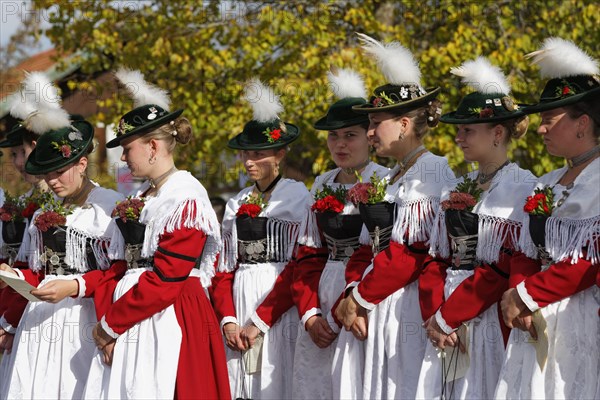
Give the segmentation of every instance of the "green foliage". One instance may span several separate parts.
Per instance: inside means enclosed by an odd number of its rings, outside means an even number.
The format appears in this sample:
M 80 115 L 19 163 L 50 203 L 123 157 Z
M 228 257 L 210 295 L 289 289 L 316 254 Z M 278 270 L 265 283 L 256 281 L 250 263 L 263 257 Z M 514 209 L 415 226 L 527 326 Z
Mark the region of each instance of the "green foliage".
M 600 53 L 600 17 L 597 2 L 592 0 L 504 1 L 366 1 L 236 2 L 181 0 L 152 0 L 140 2 L 114 2 L 110 0 L 90 0 L 83 2 L 61 2 L 38 0 L 34 5 L 50 17 L 50 27 L 46 33 L 56 46 L 68 52 L 82 51 L 85 56 L 82 72 L 90 75 L 123 65 L 143 71 L 148 79 L 171 92 L 175 107 L 184 107 L 186 116 L 195 128 L 195 140 L 178 152 L 178 166 L 194 171 L 207 184 L 217 185 L 237 180 L 237 170 L 233 158 L 226 149 L 226 141 L 239 132 L 251 116 L 250 107 L 239 100 L 243 83 L 255 74 L 272 85 L 281 96 L 286 111 L 280 117 L 301 127 L 302 136 L 288 156 L 288 164 L 316 175 L 332 166 L 323 135 L 312 128 L 312 123 L 322 116 L 334 100 L 327 86 L 326 72 L 331 65 L 354 68 L 364 75 L 369 89 L 385 83 L 374 62 L 361 53 L 354 32 L 363 32 L 383 41 L 397 40 L 412 50 L 421 63 L 424 87 L 441 86 L 445 113 L 455 108 L 467 91 L 449 72 L 450 68 L 479 55 L 487 56 L 508 74 L 515 98 L 521 103 L 535 103 L 544 84 L 537 71 L 522 56 L 536 49 L 545 37 L 555 35 L 572 40 L 597 58 Z M 533 115 L 528 135 L 513 146 L 511 158 L 538 175 L 560 166 L 560 161 L 549 156 L 535 130 L 539 119 Z M 435 153 L 447 156 L 453 169 L 464 169 L 462 154 L 454 142 L 454 127 L 442 124 L 426 138 L 426 145 Z M 96 119 L 110 123 L 132 107 L 123 92 L 99 103 L 111 112 L 97 114 Z M 80 89 L 89 84 L 70 83 Z

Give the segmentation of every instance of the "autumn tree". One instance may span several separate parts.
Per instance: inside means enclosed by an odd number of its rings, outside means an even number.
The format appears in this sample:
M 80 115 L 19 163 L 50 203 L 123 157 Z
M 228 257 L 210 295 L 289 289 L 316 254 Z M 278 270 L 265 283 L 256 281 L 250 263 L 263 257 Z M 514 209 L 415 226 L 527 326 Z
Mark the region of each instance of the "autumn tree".
M 104 0 L 69 1 L 39 0 L 34 4 L 51 25 L 46 34 L 61 51 L 80 54 L 83 72 L 90 75 L 124 65 L 144 72 L 148 80 L 170 90 L 176 107 L 183 107 L 196 132 L 196 140 L 179 153 L 178 165 L 195 171 L 204 182 L 216 183 L 236 180 L 235 170 L 223 166 L 223 160 L 232 159 L 225 147 L 227 140 L 240 131 L 251 115 L 250 107 L 239 101 L 243 83 L 252 76 L 258 76 L 273 86 L 282 97 L 285 108 L 282 118 L 298 125 L 303 135 L 290 154 L 290 163 L 314 175 L 330 167 L 323 133 L 316 132 L 311 126 L 326 110 L 333 100 L 326 83 L 326 72 L 331 66 L 355 68 L 364 75 L 369 89 L 384 83 L 374 63 L 360 51 L 354 32 L 363 32 L 383 41 L 397 40 L 412 50 L 421 63 L 425 86 L 441 86 L 445 112 L 455 108 L 467 89 L 459 85 L 459 79 L 449 74 L 450 68 L 479 55 L 487 56 L 505 71 L 514 89 L 513 96 L 521 103 L 535 103 L 543 85 L 537 70 L 526 61 L 524 54 L 535 50 L 546 37 L 556 35 L 573 41 L 595 57 L 600 59 L 600 14 L 597 1 L 420 1 L 345 1 L 245 2 L 177 0 L 120 1 Z M 562 162 L 547 155 L 542 142 L 535 132 L 539 117 L 533 116 L 529 134 L 512 148 L 512 158 L 539 175 L 556 167 Z M 425 143 L 433 152 L 447 156 L 456 170 L 465 170 L 461 152 L 454 143 L 454 127 L 442 124 L 432 132 Z M 126 97 L 119 93 L 102 103 L 111 112 L 94 116 L 98 120 L 109 123 L 131 107 Z

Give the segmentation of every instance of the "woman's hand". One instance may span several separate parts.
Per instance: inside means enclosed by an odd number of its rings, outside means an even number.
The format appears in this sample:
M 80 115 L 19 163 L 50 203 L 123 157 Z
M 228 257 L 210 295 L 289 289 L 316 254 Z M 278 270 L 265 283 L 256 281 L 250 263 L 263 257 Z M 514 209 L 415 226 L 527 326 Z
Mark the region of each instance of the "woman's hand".
M 338 319 L 344 326 L 347 331 L 350 331 L 353 325 L 355 320 L 358 317 L 360 309 L 365 310 L 355 301 L 353 294 L 351 294 L 341 301 L 338 306 L 335 312 Z
M 0 270 L 8 273 L 15 274 L 13 275 L 19 276 L 18 275 L 15 270 L 6 264 L 5 263 L 1 263 L 3 264 L 0 264 Z M 0 289 L 3 289 L 7 287 L 8 286 L 4 281 L 0 279 Z
M 367 338 L 368 334 L 368 319 L 367 312 L 364 308 L 360 307 L 358 311 L 358 314 L 351 328 L 353 335 L 359 340 L 363 341 Z
M 112 342 L 116 340 L 106 333 L 102 327 L 100 322 L 98 322 L 94 327 L 92 332 L 94 341 L 95 341 L 97 347 L 102 350 L 105 346 Z
M 440 328 L 434 315 L 427 320 L 423 325 L 426 330 L 427 336 L 434 347 L 444 350 L 446 345 L 450 345 L 454 342 L 455 338 L 449 339 L 449 335 L 448 335 Z M 456 336 L 454 332 L 452 333 Z
M 7 333 L 5 332 L 4 334 L 0 336 L 0 350 L 4 350 L 8 353 L 10 353 L 12 349 L 13 345 L 14 338 L 14 334 Z
M 225 337 L 227 346 L 233 350 L 237 350 L 241 351 L 246 350 L 245 345 L 240 336 L 241 327 L 235 323 L 231 322 L 227 323 L 223 326 L 223 333 Z
M 329 346 L 335 339 L 337 335 L 331 328 L 326 320 L 320 316 L 314 315 L 307 320 L 306 324 L 306 328 L 313 342 L 320 348 L 325 348 Z
M 532 314 L 520 297 L 517 290 L 515 288 L 511 288 L 504 293 L 500 304 L 505 324 L 510 328 L 523 326 L 527 321 L 515 322 L 515 320 L 520 317 L 521 318 L 529 316 Z
M 67 297 L 76 296 L 79 290 L 79 285 L 77 280 L 54 280 L 47 283 L 41 287 L 31 291 L 31 294 L 43 301 L 52 303 L 56 303 Z
M 114 349 L 116 342 L 116 340 L 109 343 L 102 349 L 103 355 L 103 362 L 109 366 L 113 365 L 112 364 L 113 359 Z
M 239 336 L 243 346 L 240 350 L 245 350 L 253 347 L 256 339 L 261 333 L 261 332 L 254 324 L 250 324 L 241 329 Z

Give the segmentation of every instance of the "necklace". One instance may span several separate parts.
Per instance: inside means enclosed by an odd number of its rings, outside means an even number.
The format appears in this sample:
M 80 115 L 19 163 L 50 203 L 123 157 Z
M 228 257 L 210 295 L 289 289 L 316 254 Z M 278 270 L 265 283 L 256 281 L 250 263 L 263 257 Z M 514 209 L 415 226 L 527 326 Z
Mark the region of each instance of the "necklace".
M 493 179 L 496 174 L 502 169 L 510 163 L 510 161 L 506 160 L 502 165 L 489 174 L 485 174 L 479 170 L 476 180 L 480 185 L 483 185 Z
M 573 168 L 582 164 L 588 161 L 593 158 L 596 154 L 600 153 L 600 145 L 597 145 L 590 150 L 580 155 L 567 160 L 567 164 L 569 169 Z
M 86 181 L 78 192 L 72 196 L 66 196 L 63 200 L 63 205 L 73 205 L 80 206 L 84 201 L 94 187 L 94 184 L 86 177 Z
M 270 190 L 274 188 L 274 187 L 279 181 L 282 177 L 283 176 L 279 175 L 263 190 L 261 190 L 257 182 L 255 182 L 255 186 L 258 191 L 262 194 L 263 194 L 270 191 Z
M 149 184 L 152 189 L 157 189 L 157 188 L 166 178 L 178 170 L 177 169 L 174 165 L 172 168 L 157 178 L 153 179 L 151 178 L 147 179 L 149 180 Z
M 566 189 L 562 191 L 562 195 L 560 199 L 557 202 L 556 208 L 562 206 L 570 194 L 569 192 L 574 186 L 574 182 L 570 182 L 565 188 Z
M 355 177 L 356 173 L 367 166 L 368 165 L 370 161 L 367 159 L 365 162 L 360 165 L 356 167 L 344 168 L 342 168 L 342 171 L 349 176 Z
M 391 182 L 395 182 L 398 177 L 404 174 L 413 163 L 414 159 L 419 155 L 427 151 L 424 145 L 421 145 L 414 149 L 399 162 L 398 163 L 399 169 L 394 175 L 391 180 Z

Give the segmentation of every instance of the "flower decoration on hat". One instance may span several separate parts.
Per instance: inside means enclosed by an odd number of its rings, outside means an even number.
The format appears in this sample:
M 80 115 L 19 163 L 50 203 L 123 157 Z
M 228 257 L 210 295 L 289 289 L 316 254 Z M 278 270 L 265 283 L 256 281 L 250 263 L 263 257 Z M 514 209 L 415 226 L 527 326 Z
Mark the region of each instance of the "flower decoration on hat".
M 592 91 L 600 91 L 600 72 L 598 61 L 594 59 L 572 42 L 556 37 L 552 37 L 545 40 L 540 49 L 526 55 L 535 64 L 539 66 L 542 77 L 549 78 L 542 93 L 538 104 L 526 108 L 525 112 L 532 113 L 551 109 L 575 103 L 581 100 L 583 96 Z
M 128 93 L 134 101 L 134 109 L 121 117 L 117 126 L 116 138 L 108 143 L 107 147 L 116 147 L 124 137 L 148 132 L 174 120 L 181 114 L 183 110 L 178 110 L 170 113 L 171 102 L 167 91 L 145 81 L 144 76 L 139 70 L 130 70 L 126 68 L 120 68 L 115 74 L 116 79 L 123 85 Z
M 360 41 L 365 52 L 373 56 L 377 62 L 379 68 L 385 77 L 389 85 L 384 86 L 376 89 L 370 102 L 373 107 L 380 107 L 392 105 L 419 98 L 427 94 L 426 90 L 420 85 L 421 77 L 421 72 L 412 52 L 396 41 L 384 44 L 362 33 L 357 33 Z M 394 87 L 394 91 L 385 90 L 386 86 Z
M 253 110 L 253 120 L 262 123 L 274 122 L 277 127 L 269 126 L 262 132 L 267 139 L 268 143 L 275 143 L 281 139 L 282 134 L 285 130 L 285 126 L 280 120 L 278 114 L 282 112 L 283 108 L 279 96 L 274 93 L 273 89 L 263 83 L 257 78 L 252 78 L 247 83 L 245 87 L 244 96 L 245 100 L 250 104 Z
M 506 77 L 500 68 L 494 65 L 486 57 L 479 57 L 474 60 L 467 61 L 458 67 L 451 68 L 450 73 L 460 77 L 463 84 L 474 90 L 463 98 L 456 110 L 441 117 L 441 122 L 456 124 L 465 124 L 491 122 L 498 122 L 523 116 L 523 112 L 511 96 L 511 89 Z

